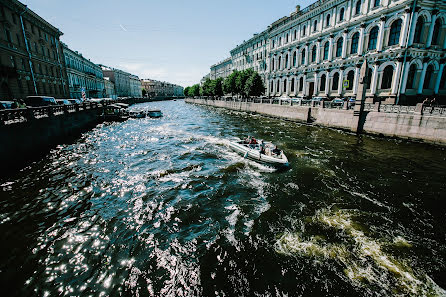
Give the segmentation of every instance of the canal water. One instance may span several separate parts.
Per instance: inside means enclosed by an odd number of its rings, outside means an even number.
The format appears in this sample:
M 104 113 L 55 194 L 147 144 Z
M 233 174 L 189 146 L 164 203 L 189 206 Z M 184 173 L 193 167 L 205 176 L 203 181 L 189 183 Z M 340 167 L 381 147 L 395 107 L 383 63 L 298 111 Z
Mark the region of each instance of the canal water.
M 0 180 L 0 231 L 2 235 L 0 273 L 3 296 L 446 296 L 446 241 L 445 194 L 446 150 L 442 148 L 398 140 L 374 138 L 236 112 L 187 104 L 182 101 L 140 104 L 132 108 L 159 107 L 165 115 L 162 119 L 132 119 L 123 123 L 101 124 L 72 143 L 61 145 L 49 153 L 43 160 Z M 286 152 L 291 164 L 287 170 L 276 170 L 247 160 L 228 149 L 228 141 L 249 135 L 275 142 Z

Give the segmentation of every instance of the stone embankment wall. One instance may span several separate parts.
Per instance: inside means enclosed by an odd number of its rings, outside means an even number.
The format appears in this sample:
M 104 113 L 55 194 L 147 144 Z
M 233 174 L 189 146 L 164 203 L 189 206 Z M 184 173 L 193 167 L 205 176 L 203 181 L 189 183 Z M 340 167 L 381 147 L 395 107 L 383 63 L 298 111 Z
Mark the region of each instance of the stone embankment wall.
M 361 113 L 359 121 L 352 109 L 342 108 L 324 108 L 323 104 L 317 107 L 313 106 L 288 105 L 263 103 L 247 102 L 204 99 L 195 99 L 187 98 L 185 102 L 197 104 L 213 106 L 241 111 L 252 112 L 274 117 L 290 120 L 346 130 L 351 130 L 356 125 L 360 126 L 357 130 L 365 133 L 381 135 L 400 138 L 410 139 L 432 143 L 446 145 L 446 110 L 439 108 L 424 108 L 420 105 L 413 107 L 397 106 L 389 107 L 381 106 L 378 104 L 368 104 L 367 109 Z

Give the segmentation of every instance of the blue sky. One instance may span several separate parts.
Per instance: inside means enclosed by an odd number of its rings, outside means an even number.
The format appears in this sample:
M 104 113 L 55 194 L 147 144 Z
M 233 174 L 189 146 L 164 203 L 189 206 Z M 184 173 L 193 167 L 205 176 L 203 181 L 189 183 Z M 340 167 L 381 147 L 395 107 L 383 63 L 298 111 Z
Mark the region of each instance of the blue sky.
M 21 0 L 30 8 L 64 33 L 61 40 L 94 62 L 122 69 L 137 75 L 141 78 L 151 78 L 170 82 L 185 86 L 198 82 L 202 76 L 208 73 L 211 65 L 229 56 L 229 51 L 244 40 L 263 30 L 274 21 L 294 11 L 296 4 L 303 8 L 316 1 L 304 0 L 222 0 L 218 1 L 202 0 L 70 0 Z

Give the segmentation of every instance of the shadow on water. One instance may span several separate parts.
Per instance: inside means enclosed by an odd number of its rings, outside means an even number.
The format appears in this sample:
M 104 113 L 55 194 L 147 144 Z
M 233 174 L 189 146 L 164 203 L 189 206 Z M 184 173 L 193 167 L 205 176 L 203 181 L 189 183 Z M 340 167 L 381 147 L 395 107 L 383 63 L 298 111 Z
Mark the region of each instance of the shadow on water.
M 60 145 L 43 159 L 14 174 L 0 178 L 0 230 L 4 239 L 1 249 L 0 280 L 7 296 L 95 295 L 123 296 L 445 296 L 446 247 L 443 200 L 446 157 L 444 148 L 398 140 L 364 136 L 237 112 L 186 104 L 182 101 L 142 104 L 136 108 L 159 107 L 165 115 L 162 119 L 143 119 L 98 126 L 73 142 Z M 291 165 L 279 171 L 245 159 L 228 148 L 229 141 L 249 135 L 273 142 L 286 152 Z

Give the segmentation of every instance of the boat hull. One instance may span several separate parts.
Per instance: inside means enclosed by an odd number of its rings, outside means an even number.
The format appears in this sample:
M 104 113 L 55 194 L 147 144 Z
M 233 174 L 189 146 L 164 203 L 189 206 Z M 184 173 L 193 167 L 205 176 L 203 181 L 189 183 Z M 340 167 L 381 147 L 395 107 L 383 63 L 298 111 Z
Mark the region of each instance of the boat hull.
M 288 161 L 286 157 L 282 151 L 281 158 L 277 158 L 263 154 L 261 154 L 259 150 L 254 149 L 236 142 L 230 142 L 229 147 L 236 152 L 242 155 L 246 158 L 260 163 L 269 165 L 274 166 L 288 166 Z

